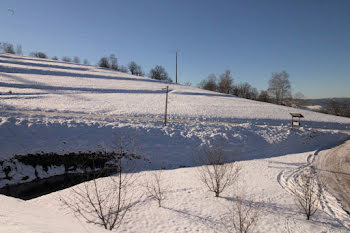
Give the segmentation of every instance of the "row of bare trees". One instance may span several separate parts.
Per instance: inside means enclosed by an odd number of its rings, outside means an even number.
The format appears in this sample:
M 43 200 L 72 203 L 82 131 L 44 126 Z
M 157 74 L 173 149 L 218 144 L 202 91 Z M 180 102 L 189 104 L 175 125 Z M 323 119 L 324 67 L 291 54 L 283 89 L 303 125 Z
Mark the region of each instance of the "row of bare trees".
M 215 74 L 211 74 L 205 79 L 201 81 L 197 86 L 203 89 L 222 93 L 235 95 L 236 96 L 243 98 L 256 100 L 260 99 L 265 100 L 262 98 L 260 98 L 259 94 L 258 90 L 246 82 L 242 83 L 234 84 L 234 80 L 231 74 L 231 70 L 227 70 L 222 74 L 220 75 L 218 80 Z M 267 103 L 267 98 L 266 101 Z
M 23 55 L 22 46 L 17 44 L 16 49 L 13 44 L 5 42 L 0 42 L 0 52 L 2 52 L 12 54 Z
M 0 52 L 2 52 L 12 54 L 23 55 L 22 46 L 17 44 L 16 49 L 13 44 L 7 42 L 3 42 L 1 43 L 0 44 Z M 46 59 L 50 58 L 46 55 L 46 53 L 40 51 L 30 52 L 29 56 L 34 57 Z M 60 60 L 67 62 L 72 62 L 77 64 L 81 64 L 80 58 L 77 56 L 76 55 L 73 59 L 69 58 L 71 57 L 65 56 Z M 84 59 L 83 62 L 84 65 L 89 65 L 89 63 L 87 59 Z M 54 60 L 58 60 L 60 59 L 56 56 L 55 56 L 50 59 Z
M 98 176 L 93 178 L 92 181 L 81 184 L 71 188 L 71 192 L 66 196 L 61 198 L 62 203 L 66 206 L 77 216 L 83 219 L 87 222 L 102 226 L 106 229 L 112 230 L 118 228 L 129 211 L 138 204 L 142 196 L 157 201 L 159 207 L 162 207 L 162 203 L 165 199 L 169 188 L 164 182 L 161 170 L 150 172 L 150 176 L 142 186 L 144 189 L 144 194 L 137 196 L 135 187 L 139 187 L 135 183 L 138 177 L 132 172 L 133 168 L 130 162 L 130 155 L 136 154 L 134 148 L 130 149 L 122 137 L 119 142 L 118 149 L 113 164 L 117 166 L 116 174 L 107 179 L 98 179 Z M 198 154 L 198 160 L 203 166 L 198 167 L 198 179 L 203 182 L 210 192 L 214 192 L 216 197 L 219 197 L 222 192 L 232 186 L 238 178 L 240 167 L 235 163 L 227 163 L 228 161 L 223 147 L 219 146 L 213 147 L 204 147 Z M 252 205 L 245 203 L 241 196 L 235 196 L 233 202 L 229 206 L 229 220 L 233 228 L 238 232 L 248 232 L 248 229 L 254 226 L 258 218 L 259 209 Z
M 145 73 L 140 65 L 139 65 L 134 61 L 129 62 L 127 66 L 121 65 L 118 64 L 118 60 L 115 54 L 110 54 L 109 56 L 105 56 L 101 58 L 97 64 L 100 67 L 114 70 L 126 73 L 129 73 L 133 75 L 141 76 L 145 76 Z M 148 75 L 151 79 L 161 80 L 169 82 L 172 82 L 172 80 L 169 76 L 164 67 L 160 65 L 156 65 L 155 67 L 151 69 Z M 16 50 L 13 45 L 14 44 L 4 42 L 6 43 L 0 43 L 0 52 L 8 53 L 13 54 L 23 55 L 22 49 L 22 45 L 17 45 Z M 67 56 L 63 56 L 61 60 L 65 62 L 72 62 L 76 64 L 81 64 L 81 60 L 77 55 L 73 59 Z M 48 59 L 48 56 L 43 52 L 38 51 L 36 52 L 30 52 L 30 56 L 39 58 Z M 84 58 L 82 64 L 86 65 L 90 64 L 88 60 Z M 50 59 L 56 60 L 60 60 L 56 55 Z
M 141 197 L 146 197 L 157 202 L 159 207 L 162 207 L 164 199 L 166 200 L 169 188 L 164 181 L 162 170 L 158 170 L 148 173 L 150 175 L 146 181 L 140 186 L 144 188 L 142 195 L 136 188 L 140 188 L 136 182 L 138 178 L 137 174 L 133 173 L 134 167 L 132 158 L 134 158 L 136 153 L 134 144 L 129 144 L 122 136 L 119 141 L 113 164 L 116 168 L 116 174 L 107 179 L 97 179 L 100 177 L 95 177 L 90 181 L 71 188 L 71 192 L 66 196 L 61 198 L 63 204 L 73 211 L 75 215 L 85 219 L 88 223 L 92 223 L 103 227 L 110 230 L 118 228 L 122 223 L 124 218 L 131 209 L 140 203 Z M 237 183 L 242 170 L 238 163 L 232 160 L 232 155 L 228 156 L 227 152 L 223 144 L 214 144 L 216 145 L 202 147 L 195 157 L 195 161 L 200 165 L 196 169 L 198 179 L 208 191 L 214 193 L 215 197 L 219 199 L 224 191 L 231 190 L 232 195 L 229 202 L 226 222 L 227 227 L 234 232 L 246 233 L 251 231 L 257 223 L 261 216 L 261 212 L 264 206 L 261 202 L 254 202 L 247 199 L 245 193 Z M 317 211 L 320 192 L 319 193 L 314 170 L 309 170 L 311 171 L 300 175 L 298 184 L 293 191 L 296 202 L 308 220 Z
M 268 83 L 268 89 L 259 91 L 254 87 L 250 84 L 246 82 L 234 84 L 234 80 L 231 74 L 230 70 L 226 70 L 223 74 L 220 75 L 218 80 L 215 74 L 211 74 L 205 79 L 200 82 L 197 86 L 203 89 L 227 94 L 231 94 L 243 98 L 274 103 L 282 105 L 295 106 L 301 106 L 301 101 L 305 98 L 303 94 L 299 92 L 295 94 L 295 98 L 292 97 L 291 86 L 289 79 L 289 74 L 285 71 L 273 73 Z

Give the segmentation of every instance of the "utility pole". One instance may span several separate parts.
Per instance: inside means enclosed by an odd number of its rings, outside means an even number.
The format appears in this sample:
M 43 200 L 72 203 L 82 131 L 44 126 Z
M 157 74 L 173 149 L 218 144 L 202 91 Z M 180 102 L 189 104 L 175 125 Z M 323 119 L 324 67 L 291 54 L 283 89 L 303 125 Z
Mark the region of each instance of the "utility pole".
M 168 97 L 168 85 L 167 87 L 162 90 L 166 90 L 166 96 L 165 109 L 164 122 L 164 126 L 168 125 L 167 124 L 167 111 Z
M 176 53 L 176 85 L 178 83 L 177 72 L 177 50 Z

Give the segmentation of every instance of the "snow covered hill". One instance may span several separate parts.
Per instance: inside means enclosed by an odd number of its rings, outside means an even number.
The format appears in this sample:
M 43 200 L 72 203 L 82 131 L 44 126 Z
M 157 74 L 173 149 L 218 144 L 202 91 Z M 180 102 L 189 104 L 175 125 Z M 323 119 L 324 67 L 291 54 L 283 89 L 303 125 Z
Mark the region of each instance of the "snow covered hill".
M 285 232 L 289 229 L 296 232 L 324 231 L 333 228 L 341 232 L 348 227 L 346 220 L 320 212 L 317 218 L 318 223 L 306 223 L 296 216 L 292 198 L 288 196 L 286 184 L 277 182 L 277 176 L 282 177 L 297 166 L 302 166 L 310 153 L 337 145 L 349 139 L 350 119 L 238 98 L 233 96 L 211 92 L 192 87 L 167 83 L 100 68 L 42 59 L 5 54 L 0 54 L 0 161 L 18 154 L 34 153 L 43 151 L 61 153 L 95 150 L 111 150 L 115 148 L 115 141 L 121 134 L 133 138 L 141 154 L 152 162 L 140 170 L 193 166 L 193 154 L 197 152 L 202 145 L 223 142 L 226 150 L 230 152 L 232 160 L 240 160 L 247 171 L 244 180 L 253 180 L 247 187 L 247 192 L 257 197 L 259 201 L 269 202 L 269 206 L 264 210 L 266 216 L 257 229 L 261 232 Z M 166 171 L 172 189 L 167 209 L 162 209 L 162 218 L 158 218 L 159 208 L 151 208 L 149 203 L 137 209 L 133 216 L 128 217 L 122 231 L 139 232 L 163 232 L 168 230 L 172 232 L 222 232 L 223 228 L 218 222 L 225 199 L 217 202 L 206 194 L 203 200 L 203 190 L 194 178 L 195 168 L 186 168 Z M 46 208 L 49 204 L 54 210 L 58 208 L 57 196 L 69 191 L 64 190 L 30 201 Z M 300 129 L 290 129 L 290 112 L 300 112 L 305 116 Z M 166 85 L 170 88 L 168 105 L 169 123 L 165 128 L 162 119 L 164 112 Z M 0 182 L 1 185 L 23 182 L 20 178 Z M 149 208 L 153 217 L 159 219 L 154 223 L 145 216 Z M 14 213 L 17 205 L 31 205 L 20 202 L 13 202 Z M 0 206 L 0 222 L 4 223 L 2 218 L 3 213 Z M 208 222 L 215 224 L 214 228 L 206 226 Z M 53 227 L 52 232 L 65 231 Z M 72 228 L 72 231 L 82 232 L 82 230 Z M 0 172 L 0 180 L 6 176 Z M 1 202 L 7 198 L 0 196 Z M 184 179 L 189 182 L 180 183 Z M 148 171 L 140 172 L 147 175 Z M 210 212 L 217 216 L 211 217 Z M 156 229 L 153 224 L 158 224 Z M 30 230 L 35 232 L 36 228 Z
M 181 85 L 169 84 L 154 80 L 90 66 L 78 65 L 56 61 L 3 54 L 0 58 L 0 71 L 1 77 L 0 81 L 1 103 L 3 107 L 21 109 L 68 112 L 90 113 L 106 115 L 131 116 L 163 116 L 165 97 L 163 88 L 168 84 L 170 89 L 169 100 L 169 114 L 172 119 L 182 118 L 203 119 L 215 120 L 220 119 L 230 122 L 247 122 L 247 118 L 261 121 L 282 120 L 290 120 L 289 112 L 295 111 L 295 109 L 259 102 L 234 97 L 230 95 L 221 94 Z M 349 119 L 320 114 L 309 111 L 297 110 L 306 116 L 306 121 L 319 122 L 350 123 Z
M 329 134 L 325 132 L 314 132 L 312 128 L 339 129 L 350 129 L 350 119 L 338 117 L 249 100 L 203 90 L 193 87 L 171 84 L 132 75 L 99 68 L 50 60 L 5 54 L 0 54 L 0 71 L 1 143 L 0 158 L 9 157 L 16 153 L 47 151 L 74 151 L 94 149 L 100 146 L 111 147 L 111 139 L 117 134 L 128 132 L 133 135 L 146 154 L 150 152 L 156 157 L 167 157 L 163 162 L 173 166 L 188 163 L 181 158 L 188 155 L 188 150 L 219 137 L 229 139 L 230 143 L 239 148 L 241 159 L 252 158 L 256 155 L 250 145 L 259 145 L 259 153 L 262 147 L 271 150 L 270 145 L 289 141 L 295 137 L 304 142 L 311 135 L 328 135 L 326 140 L 332 143 L 332 138 L 337 137 L 342 133 Z M 289 112 L 302 112 L 305 117 L 304 131 L 289 131 L 290 117 Z M 179 122 L 171 122 L 167 128 L 163 127 L 161 120 L 164 114 L 165 94 L 163 88 L 170 85 L 168 112 L 170 120 L 184 120 Z M 298 152 L 306 151 L 296 146 L 292 146 Z M 149 149 L 150 145 L 158 150 Z M 241 152 L 248 150 L 249 154 Z M 15 112 L 4 110 L 17 110 Z M 184 145 L 179 150 L 179 145 Z M 47 115 L 47 111 L 53 115 Z

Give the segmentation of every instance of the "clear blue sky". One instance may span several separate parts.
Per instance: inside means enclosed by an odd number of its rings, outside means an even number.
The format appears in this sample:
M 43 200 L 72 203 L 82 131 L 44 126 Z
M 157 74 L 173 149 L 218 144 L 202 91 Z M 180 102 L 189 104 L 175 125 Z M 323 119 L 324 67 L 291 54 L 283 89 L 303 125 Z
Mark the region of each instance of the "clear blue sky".
M 302 91 L 308 98 L 331 97 L 350 97 L 350 1 L 325 0 L 307 1 L 262 0 L 250 1 L 192 1 L 114 0 L 106 1 L 100 0 L 34 1 L 0 0 L 0 41 L 21 44 L 26 56 L 32 51 L 43 51 L 49 56 L 65 56 L 87 58 L 91 64 L 96 64 L 100 57 L 115 53 L 120 64 L 126 64 L 133 59 L 147 72 L 154 66 L 159 64 L 164 66 L 173 79 L 175 75 L 175 51 L 179 49 L 179 82 L 191 81 L 195 85 L 211 73 L 218 75 L 230 68 L 235 82 L 248 82 L 259 89 L 266 89 L 271 73 L 285 70 L 289 73 L 293 92 Z M 8 9 L 14 9 L 14 16 Z

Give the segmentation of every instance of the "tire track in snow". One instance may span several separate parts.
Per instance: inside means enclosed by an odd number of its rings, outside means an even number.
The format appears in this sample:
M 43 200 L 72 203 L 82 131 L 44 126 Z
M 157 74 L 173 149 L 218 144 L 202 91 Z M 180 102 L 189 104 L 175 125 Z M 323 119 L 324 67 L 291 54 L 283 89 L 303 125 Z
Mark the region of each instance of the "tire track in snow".
M 325 190 L 323 189 L 318 177 L 317 176 L 317 181 L 319 192 L 321 189 L 319 200 L 320 205 L 319 209 L 321 209 L 327 214 L 333 218 L 337 220 L 337 222 L 345 228 L 350 231 L 350 221 L 349 217 L 335 197 Z M 306 160 L 306 164 L 300 166 L 296 168 L 290 168 L 282 170 L 277 176 L 277 181 L 281 186 L 285 190 L 289 193 L 293 195 L 300 185 L 299 178 L 301 173 L 307 169 L 312 168 L 317 154 L 317 151 L 308 156 Z

